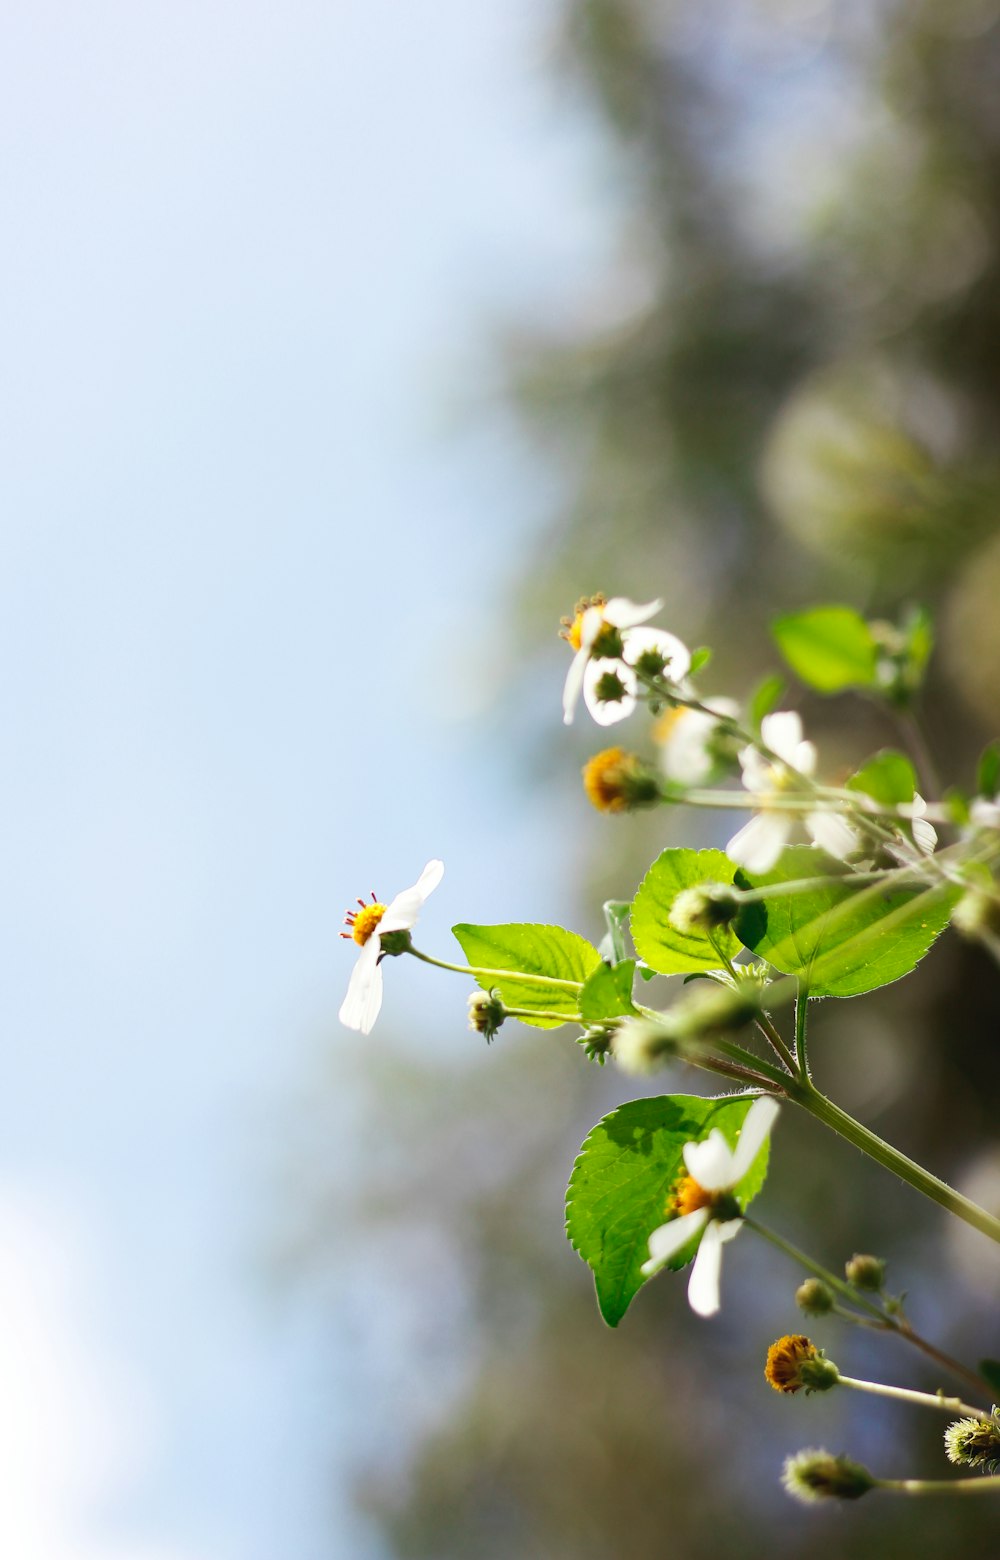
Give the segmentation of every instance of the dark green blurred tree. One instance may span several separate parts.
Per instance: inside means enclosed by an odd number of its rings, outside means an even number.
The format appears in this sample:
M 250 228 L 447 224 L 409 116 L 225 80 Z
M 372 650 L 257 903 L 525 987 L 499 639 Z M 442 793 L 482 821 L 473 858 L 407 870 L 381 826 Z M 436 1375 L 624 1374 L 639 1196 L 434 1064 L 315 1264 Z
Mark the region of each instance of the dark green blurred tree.
M 607 280 L 600 329 L 569 317 L 549 333 L 508 331 L 501 344 L 526 431 L 564 473 L 566 497 L 518 586 L 526 630 L 550 674 L 549 635 L 577 595 L 594 590 L 665 598 L 664 625 L 717 649 L 709 685 L 738 692 L 775 663 L 765 624 L 776 611 L 834 598 L 882 613 L 915 596 L 934 608 L 943 638 L 922 714 L 948 781 L 969 783 L 976 750 L 1000 723 L 1000 118 L 1000 5 L 991 0 L 743 0 L 566 0 L 553 60 L 582 84 L 614 137 L 621 265 Z M 652 1284 L 615 1334 L 598 1321 L 587 1273 L 560 1239 L 559 1203 L 575 1147 L 597 1116 L 633 1091 L 567 1044 L 504 1034 L 463 1078 L 426 1068 L 378 1098 L 381 1126 L 423 1169 L 399 1186 L 397 1166 L 370 1165 L 364 1195 L 340 1189 L 364 1227 L 427 1224 L 446 1245 L 462 1298 L 461 1376 L 400 1453 L 371 1457 L 358 1488 L 392 1553 L 420 1560 L 575 1560 L 793 1555 L 879 1557 L 991 1549 L 994 1512 L 874 1501 L 832 1518 L 794 1509 L 776 1486 L 782 1454 L 827 1439 L 895 1475 L 939 1466 L 941 1425 L 898 1414 L 790 1404 L 769 1394 L 759 1373 L 770 1338 L 799 1324 L 790 1299 L 798 1277 L 744 1240 L 727 1276 L 740 1298 L 710 1327 L 688 1316 L 681 1281 Z M 914 978 L 859 1004 L 826 1004 L 816 1023 L 820 1075 L 845 1102 L 943 1175 L 959 1179 L 995 1152 L 1000 972 L 949 934 Z M 789 1111 L 780 1148 L 797 1173 L 768 1185 L 769 1218 L 834 1264 L 860 1244 L 884 1253 L 928 1326 L 963 1353 L 963 1325 L 992 1354 L 998 1269 L 944 1244 L 943 1218 Z M 587 821 L 580 890 L 627 896 L 656 848 L 698 835 L 690 817 Z M 860 702 L 809 700 L 802 704 L 828 764 L 844 765 L 899 735 Z M 937 1387 L 915 1357 L 830 1330 L 820 1339 L 863 1372 Z M 581 718 L 571 737 L 551 727 L 564 787 L 594 733 Z M 705 1090 L 697 1077 L 665 1077 L 663 1086 Z

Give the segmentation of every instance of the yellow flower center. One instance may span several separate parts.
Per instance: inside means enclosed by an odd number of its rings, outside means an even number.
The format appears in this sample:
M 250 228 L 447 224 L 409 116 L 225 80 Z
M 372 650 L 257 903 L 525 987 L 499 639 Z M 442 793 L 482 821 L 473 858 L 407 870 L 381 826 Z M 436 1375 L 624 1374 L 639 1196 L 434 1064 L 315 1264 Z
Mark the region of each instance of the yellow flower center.
M 676 706 L 665 711 L 655 723 L 652 729 L 652 739 L 659 745 L 664 745 L 673 739 L 679 723 L 684 717 L 689 716 L 691 712 L 683 706 Z
M 691 1175 L 685 1175 L 673 1186 L 668 1203 L 668 1210 L 678 1216 L 689 1214 L 704 1208 L 712 1208 L 718 1194 L 706 1190 Z
M 784 1335 L 769 1347 L 764 1376 L 773 1389 L 779 1392 L 793 1394 L 802 1388 L 801 1369 L 803 1364 L 818 1359 L 818 1352 L 808 1337 L 801 1335 Z
M 623 786 L 627 768 L 634 763 L 634 758 L 619 747 L 613 747 L 602 751 L 592 757 L 583 768 L 582 773 L 585 792 L 592 805 L 600 811 L 617 812 L 625 810 L 626 802 Z
M 358 899 L 359 910 L 346 912 L 345 923 L 350 929 L 340 935 L 346 938 L 351 938 L 361 946 L 367 943 L 386 912 L 387 905 L 376 900 L 373 892 L 371 905 Z

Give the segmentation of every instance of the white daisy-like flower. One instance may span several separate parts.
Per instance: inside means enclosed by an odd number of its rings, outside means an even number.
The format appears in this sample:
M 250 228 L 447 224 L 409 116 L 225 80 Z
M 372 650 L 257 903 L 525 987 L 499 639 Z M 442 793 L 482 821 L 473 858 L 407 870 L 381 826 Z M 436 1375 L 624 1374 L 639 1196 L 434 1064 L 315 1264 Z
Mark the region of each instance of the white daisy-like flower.
M 359 899 L 360 910 L 348 912 L 345 919 L 350 931 L 340 934 L 360 944 L 360 953 L 351 975 L 346 996 L 339 1012 L 339 1019 L 347 1028 L 369 1034 L 382 1006 L 383 982 L 380 964 L 382 953 L 381 939 L 391 933 L 409 931 L 415 924 L 424 903 L 441 881 L 444 871 L 443 863 L 436 859 L 427 863 L 416 883 L 395 896 L 388 904 L 378 901 L 373 893 L 370 905 Z
M 598 597 L 580 604 L 572 620 L 565 619 L 563 633 L 575 654 L 566 678 L 563 696 L 564 722 L 571 724 L 582 691 L 589 710 L 599 724 L 613 724 L 633 711 L 636 701 L 637 680 L 632 670 L 639 662 L 643 671 L 661 672 L 672 681 L 680 681 L 690 668 L 690 653 L 680 639 L 662 630 L 637 628 L 663 607 L 661 599 L 638 605 L 627 598 L 616 597 L 606 601 Z M 602 657 L 602 641 L 605 637 L 621 647 L 621 656 Z M 617 676 L 618 690 L 612 681 L 605 687 L 612 695 L 611 699 L 599 697 L 602 678 Z
M 775 865 L 794 828 L 795 816 L 792 811 L 768 805 L 769 797 L 778 797 L 796 784 L 796 776 L 811 777 L 816 767 L 816 748 L 811 742 L 803 740 L 801 720 L 797 713 L 786 711 L 765 716 L 761 724 L 761 741 L 777 758 L 772 760 L 753 747 L 747 747 L 740 755 L 744 787 L 759 799 L 759 809 L 725 846 L 730 859 L 750 872 L 766 873 Z M 859 849 L 858 835 L 838 813 L 818 807 L 805 815 L 804 824 L 814 843 L 839 860 Z
M 688 1300 L 695 1313 L 706 1318 L 715 1314 L 720 1306 L 719 1283 L 723 1245 L 738 1235 L 743 1219 L 724 1217 L 735 1189 L 746 1175 L 771 1131 L 780 1107 L 774 1099 L 764 1095 L 755 1100 L 745 1118 L 735 1149 L 731 1149 L 721 1131 L 715 1127 L 705 1140 L 688 1142 L 682 1152 L 687 1173 L 675 1194 L 679 1215 L 660 1226 L 649 1237 L 650 1258 L 640 1269 L 645 1277 L 651 1277 L 701 1233 L 688 1287 Z
M 708 779 L 717 766 L 718 759 L 713 749 L 721 719 L 738 719 L 739 708 L 735 701 L 721 697 L 706 702 L 707 710 L 696 710 L 682 704 L 668 711 L 657 724 L 652 735 L 659 745 L 660 766 L 668 779 L 682 785 L 695 786 Z

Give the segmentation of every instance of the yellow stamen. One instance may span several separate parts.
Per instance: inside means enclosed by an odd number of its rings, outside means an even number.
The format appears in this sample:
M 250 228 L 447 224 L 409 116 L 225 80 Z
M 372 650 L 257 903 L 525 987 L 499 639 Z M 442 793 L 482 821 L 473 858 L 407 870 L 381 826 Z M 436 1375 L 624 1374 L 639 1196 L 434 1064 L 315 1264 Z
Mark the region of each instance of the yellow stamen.
M 785 1335 L 772 1344 L 768 1351 L 764 1376 L 773 1389 L 779 1392 L 793 1394 L 805 1384 L 801 1377 L 801 1367 L 805 1363 L 819 1359 L 818 1351 L 807 1336 L 801 1335 Z
M 599 594 L 592 597 L 581 598 L 577 603 L 572 617 L 561 618 L 560 637 L 564 638 L 576 653 L 582 648 L 582 630 L 584 615 L 590 607 L 603 608 L 606 604 L 606 596 Z
M 582 773 L 584 789 L 589 800 L 596 809 L 607 812 L 619 812 L 626 809 L 627 803 L 624 783 L 635 761 L 634 757 L 619 747 L 612 747 L 596 754 L 583 766 Z
M 672 739 L 675 734 L 678 723 L 691 713 L 685 706 L 678 706 L 666 710 L 655 723 L 652 729 L 652 738 L 656 744 L 663 745 Z
M 353 920 L 351 934 L 356 942 L 363 946 L 369 939 L 379 924 L 386 911 L 387 907 L 384 903 L 374 903 L 359 910 Z
M 715 1202 L 716 1194 L 705 1189 L 691 1175 L 685 1175 L 673 1186 L 668 1203 L 668 1210 L 678 1216 L 688 1214 L 704 1208 L 711 1208 Z

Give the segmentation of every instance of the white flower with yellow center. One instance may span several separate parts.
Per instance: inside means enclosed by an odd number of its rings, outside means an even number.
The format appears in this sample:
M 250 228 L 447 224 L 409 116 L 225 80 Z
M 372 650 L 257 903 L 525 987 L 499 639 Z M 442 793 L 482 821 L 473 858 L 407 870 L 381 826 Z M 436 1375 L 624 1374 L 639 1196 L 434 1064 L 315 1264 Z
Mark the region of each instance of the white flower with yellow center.
M 382 1006 L 383 984 L 380 962 L 383 955 L 382 939 L 393 933 L 408 932 L 415 924 L 423 905 L 442 879 L 444 867 L 440 860 L 432 860 L 425 867 L 415 885 L 398 894 L 387 904 L 378 901 L 373 893 L 370 905 L 358 899 L 359 910 L 347 912 L 345 920 L 350 929 L 340 935 L 359 944 L 361 950 L 350 979 L 346 996 L 339 1012 L 339 1019 L 347 1028 L 369 1034 Z
M 750 872 L 765 873 L 775 865 L 793 830 L 796 814 L 779 806 L 781 795 L 797 787 L 799 777 L 811 778 L 816 766 L 816 748 L 802 737 L 802 722 L 796 712 L 777 712 L 765 717 L 761 724 L 761 742 L 775 757 L 766 756 L 754 747 L 747 747 L 740 755 L 743 786 L 755 796 L 759 809 L 725 847 L 730 859 Z M 818 807 L 805 814 L 804 823 L 814 843 L 831 855 L 841 860 L 859 848 L 859 837 L 838 813 Z
M 564 620 L 562 634 L 575 652 L 564 686 L 563 707 L 565 724 L 571 724 L 581 692 L 596 723 L 607 726 L 625 718 L 636 707 L 639 678 L 636 674 L 661 675 L 675 683 L 685 676 L 690 666 L 690 651 L 677 637 L 662 630 L 638 628 L 663 607 L 660 600 L 638 605 L 626 598 L 594 597 L 579 604 L 573 618 Z
M 715 746 L 719 733 L 720 720 L 737 720 L 740 710 L 735 701 L 721 697 L 707 702 L 705 710 L 696 710 L 682 704 L 667 711 L 654 726 L 653 736 L 659 747 L 660 767 L 669 780 L 681 785 L 696 786 L 709 778 L 720 762 Z
M 749 1171 L 772 1129 L 779 1107 L 775 1100 L 764 1095 L 755 1100 L 746 1116 L 735 1149 L 731 1149 L 721 1131 L 716 1127 L 705 1140 L 688 1142 L 683 1149 L 683 1159 L 687 1172 L 672 1197 L 678 1214 L 649 1235 L 650 1258 L 640 1269 L 645 1277 L 651 1277 L 701 1233 L 688 1286 L 688 1299 L 693 1310 L 702 1317 L 714 1316 L 720 1306 L 719 1283 L 723 1245 L 738 1235 L 743 1218 L 731 1216 L 739 1208 L 733 1192 Z

